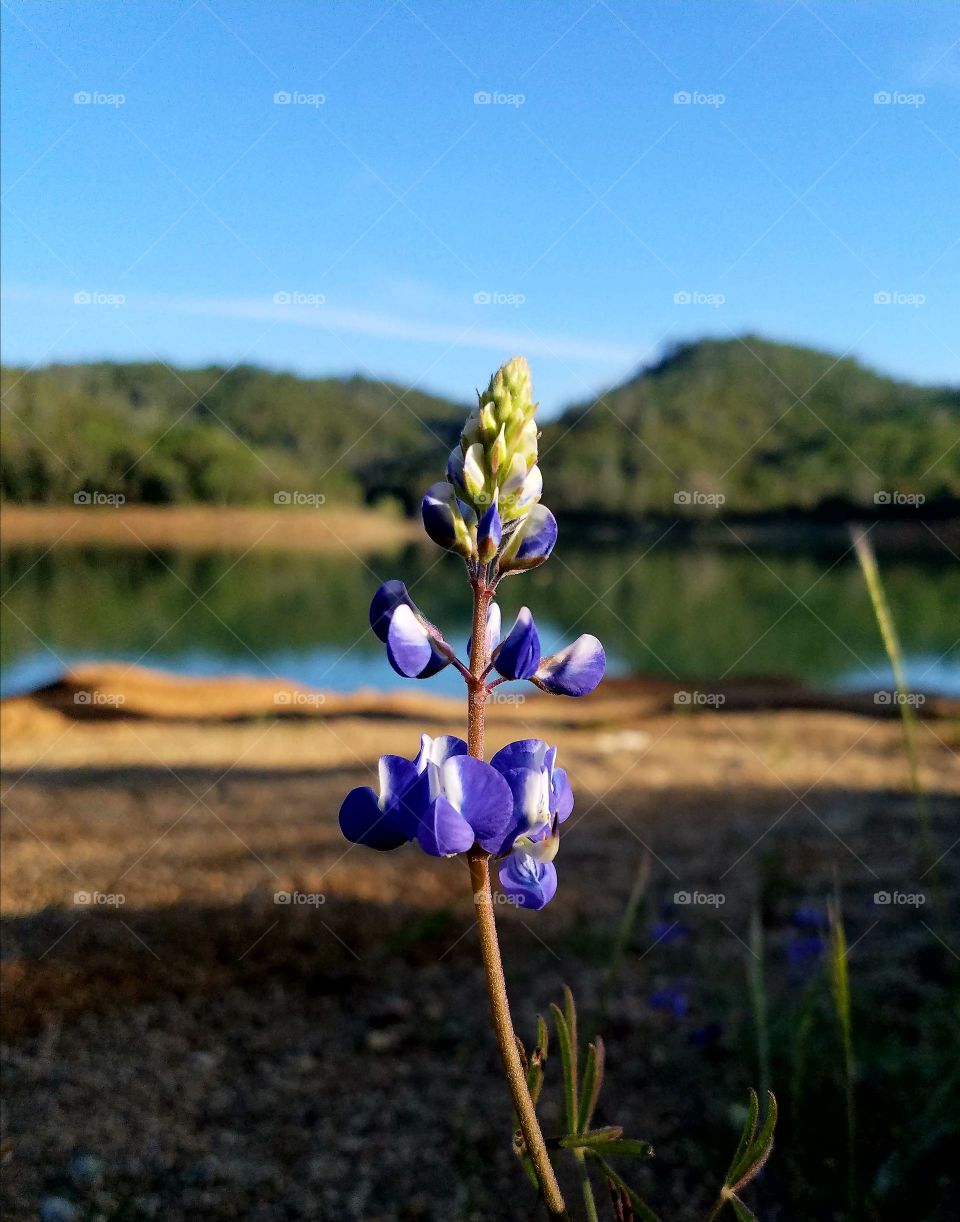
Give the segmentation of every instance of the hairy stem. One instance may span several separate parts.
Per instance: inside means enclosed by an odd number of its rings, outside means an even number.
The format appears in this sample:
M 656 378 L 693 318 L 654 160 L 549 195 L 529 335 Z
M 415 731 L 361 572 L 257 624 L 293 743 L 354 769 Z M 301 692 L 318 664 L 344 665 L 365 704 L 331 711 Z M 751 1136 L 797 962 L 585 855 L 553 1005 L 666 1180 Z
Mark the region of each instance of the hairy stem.
M 486 983 L 494 1029 L 507 1081 L 528 1154 L 533 1165 L 548 1212 L 555 1219 L 567 1219 L 564 1201 L 550 1160 L 528 1088 L 513 1026 L 496 928 L 490 879 L 489 854 L 475 846 L 469 853 L 470 873 Z M 468 748 L 472 756 L 482 759 L 484 754 L 485 706 L 487 691 L 482 677 L 489 662 L 485 619 L 494 592 L 479 579 L 473 582 L 474 600 L 468 705 Z

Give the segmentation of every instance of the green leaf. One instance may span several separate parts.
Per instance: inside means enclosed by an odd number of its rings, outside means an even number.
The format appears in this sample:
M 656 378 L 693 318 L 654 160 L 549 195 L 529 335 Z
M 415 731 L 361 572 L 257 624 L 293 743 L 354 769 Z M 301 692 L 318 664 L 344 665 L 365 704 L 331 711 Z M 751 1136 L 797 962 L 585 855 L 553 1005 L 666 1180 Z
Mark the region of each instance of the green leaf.
M 605 1051 L 602 1038 L 597 1037 L 596 1042 L 588 1047 L 580 1098 L 577 1128 L 577 1132 L 586 1133 L 596 1107 L 603 1079 L 605 1056 Z
M 748 1114 L 744 1124 L 738 1147 L 724 1179 L 726 1185 L 732 1183 L 739 1173 L 738 1169 L 746 1156 L 753 1142 L 759 1115 L 759 1101 L 756 1093 L 751 1087 L 749 1094 Z
M 578 1098 L 578 1030 L 577 1015 L 574 997 L 568 985 L 564 985 L 564 1010 L 570 1039 L 572 1063 L 572 1071 L 575 1093 Z
M 635 1211 L 637 1222 L 660 1222 L 659 1217 L 645 1203 L 610 1164 L 598 1154 L 594 1156 L 603 1173 L 608 1180 L 626 1193 Z
M 537 1017 L 537 1043 L 533 1055 L 542 1064 L 547 1060 L 549 1049 L 549 1028 L 544 1018 L 539 1014 Z
M 550 1003 L 560 1048 L 563 1073 L 566 1116 L 566 1126 L 570 1132 L 575 1131 L 578 1112 L 574 1057 L 572 1052 L 569 1028 L 564 1013 L 555 1003 Z
M 754 1178 L 766 1162 L 773 1148 L 774 1132 L 778 1116 L 778 1111 L 775 1095 L 767 1091 L 767 1110 L 762 1129 L 751 1144 L 749 1150 L 735 1174 L 735 1178 L 728 1181 L 727 1186 L 737 1192 Z
M 622 1137 L 623 1131 L 622 1126 L 607 1126 L 588 1133 L 582 1134 L 572 1133 L 555 1140 L 557 1145 L 566 1148 L 577 1148 L 589 1146 L 602 1142 L 616 1140 Z
M 756 1217 L 753 1213 L 738 1197 L 732 1195 L 727 1198 L 739 1222 L 757 1222 Z
M 633 1139 L 604 1139 L 596 1141 L 587 1140 L 594 1134 L 586 1134 L 575 1138 L 576 1143 L 590 1153 L 597 1152 L 603 1154 L 645 1158 L 651 1158 L 654 1154 L 654 1148 L 645 1141 Z M 570 1139 L 563 1139 L 564 1142 Z

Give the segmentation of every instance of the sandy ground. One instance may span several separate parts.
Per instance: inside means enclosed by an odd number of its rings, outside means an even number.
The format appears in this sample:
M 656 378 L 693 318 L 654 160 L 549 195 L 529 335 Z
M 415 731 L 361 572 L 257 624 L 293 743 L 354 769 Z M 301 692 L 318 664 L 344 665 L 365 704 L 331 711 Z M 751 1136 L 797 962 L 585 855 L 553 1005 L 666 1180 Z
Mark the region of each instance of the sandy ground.
M 167 1219 L 511 1219 L 537 1216 L 509 1150 L 509 1111 L 488 1028 L 465 867 L 405 850 L 383 855 L 346 845 L 335 818 L 344 791 L 370 780 L 379 753 L 414 754 L 419 733 L 458 732 L 462 712 L 453 702 L 368 695 L 277 703 L 264 685 L 196 685 L 110 671 L 80 674 L 63 686 L 3 705 L 6 1137 L 5 1219 L 35 1219 L 39 1201 L 62 1196 L 81 1209 Z M 729 1128 L 731 1104 L 757 1076 L 740 1054 L 750 1015 L 744 981 L 750 913 L 761 904 L 774 954 L 790 907 L 841 893 L 857 972 L 909 988 L 929 936 L 923 910 L 876 906 L 875 892 L 927 893 L 898 722 L 843 710 L 769 709 L 755 692 L 705 712 L 665 711 L 657 690 L 627 682 L 583 703 L 535 698 L 491 707 L 488 747 L 547 730 L 573 780 L 578 805 L 562 839 L 559 899 L 539 915 L 503 907 L 500 923 L 518 1030 L 529 1037 L 535 1017 L 569 980 L 586 1006 L 596 1002 L 624 905 L 645 855 L 651 867 L 647 913 L 632 939 L 605 1023 L 612 1079 L 602 1117 L 654 1142 L 659 1157 L 636 1177 L 669 1220 L 701 1217 L 712 1173 L 692 1150 L 690 1133 Z M 725 1033 L 707 1055 L 647 1002 L 651 989 L 669 979 L 673 943 L 651 928 L 658 912 L 682 893 L 723 895 L 722 906 L 672 906 L 668 920 L 691 931 L 688 972 L 710 974 L 695 1015 L 703 1023 L 721 1009 Z M 956 897 L 960 854 L 951 851 L 960 807 L 960 729 L 953 709 L 920 724 L 917 743 L 943 885 Z M 794 1219 L 775 1170 L 758 1190 L 762 1218 Z M 547 1129 L 558 1130 L 558 1095 L 551 1087 L 542 1105 Z M 125 701 L 76 703 L 76 691 L 123 694 Z

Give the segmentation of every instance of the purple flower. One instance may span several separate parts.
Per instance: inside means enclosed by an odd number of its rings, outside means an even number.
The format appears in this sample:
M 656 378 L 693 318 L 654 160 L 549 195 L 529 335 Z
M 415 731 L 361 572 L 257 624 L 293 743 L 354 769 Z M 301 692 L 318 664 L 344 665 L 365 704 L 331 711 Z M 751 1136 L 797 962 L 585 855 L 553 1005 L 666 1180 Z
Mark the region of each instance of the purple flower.
M 455 489 L 449 482 L 442 481 L 432 485 L 424 496 L 421 505 L 421 512 L 425 531 L 430 538 L 441 547 L 456 551 L 468 560 L 474 555 L 474 535 L 477 525 L 477 517 L 473 509 L 458 498 Z
M 533 910 L 542 909 L 555 895 L 557 887 L 557 872 L 552 862 L 540 862 L 528 854 L 512 853 L 500 868 L 499 879 L 502 890 L 509 900 L 519 906 Z
M 408 801 L 418 816 L 416 836 L 421 849 L 434 856 L 450 856 L 469 850 L 476 843 L 489 852 L 497 852 L 514 820 L 513 798 L 508 783 L 491 765 L 464 754 L 448 754 L 444 751 L 445 757 L 439 764 L 427 755 L 423 768 L 409 793 Z
M 373 598 L 370 608 L 370 624 L 377 637 L 386 644 L 388 660 L 396 672 L 406 677 L 427 678 L 442 670 L 452 659 L 452 654 L 434 627 L 420 612 L 411 599 L 404 583 L 398 580 L 390 580 L 380 586 Z
M 583 634 L 563 650 L 542 660 L 532 681 L 543 690 L 551 693 L 577 697 L 587 695 L 595 689 L 603 677 L 605 666 L 605 655 L 602 644 L 593 635 Z
M 522 607 L 513 626 L 495 654 L 494 665 L 500 675 L 508 679 L 533 679 L 541 660 L 541 651 L 539 635 L 529 607 Z
M 393 849 L 412 839 L 416 833 L 417 815 L 406 803 L 406 798 L 417 778 L 417 769 L 411 761 L 399 756 L 388 755 L 379 758 L 380 792 L 378 796 L 369 786 L 355 788 L 347 794 L 340 809 L 339 820 L 342 832 L 349 841 L 380 850 Z
M 540 565 L 549 557 L 557 540 L 558 530 L 556 520 L 553 515 L 545 506 L 535 505 L 519 523 L 504 547 L 498 563 L 500 573 L 505 574 L 531 569 Z
M 497 851 L 508 856 L 500 871 L 501 885 L 507 897 L 524 907 L 539 909 L 551 900 L 556 892 L 557 876 L 553 861 L 559 847 L 559 826 L 573 811 L 573 794 L 564 770 L 555 766 L 557 749 L 536 738 L 510 743 L 494 755 L 490 765 L 502 774 L 509 787 L 513 801 L 513 819 Z
M 542 739 L 524 739 L 508 744 L 495 753 L 490 764 L 506 777 L 514 794 L 518 833 L 542 826 L 550 826 L 555 819 L 562 824 L 573 811 L 574 800 L 572 790 L 565 770 L 556 766 L 557 748 L 551 747 Z
M 477 529 L 477 546 L 479 558 L 482 563 L 487 564 L 495 558 L 500 547 L 502 536 L 502 523 L 497 504 L 496 493 L 493 502 L 480 518 Z
M 685 1017 L 689 1010 L 689 995 L 687 989 L 679 985 L 670 985 L 656 990 L 650 995 L 649 1002 L 652 1008 L 668 1013 L 676 1018 Z

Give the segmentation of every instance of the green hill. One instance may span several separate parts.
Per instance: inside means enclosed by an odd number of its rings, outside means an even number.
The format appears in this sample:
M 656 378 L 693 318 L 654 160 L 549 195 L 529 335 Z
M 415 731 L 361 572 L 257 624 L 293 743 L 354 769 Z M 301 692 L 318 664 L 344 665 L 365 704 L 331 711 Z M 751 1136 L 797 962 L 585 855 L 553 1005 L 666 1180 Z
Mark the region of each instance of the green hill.
M 957 511 L 960 501 L 960 390 L 914 386 L 879 376 L 853 360 L 748 336 L 741 340 L 705 340 L 677 347 L 656 364 L 592 402 L 574 406 L 544 427 L 541 445 L 547 503 L 558 512 L 611 519 L 739 514 L 876 512 L 874 493 L 925 497 L 925 512 Z M 426 484 L 441 475 L 467 407 L 368 379 L 310 379 L 250 367 L 173 370 L 159 363 L 101 363 L 4 371 L 2 497 L 24 503 L 65 503 L 81 488 L 122 494 L 131 502 L 268 503 L 279 490 L 321 493 L 330 501 L 373 503 L 391 497 L 412 513 Z
M 875 509 L 874 493 L 924 495 L 927 509 L 960 499 L 960 390 L 928 388 L 880 377 L 854 360 L 747 336 L 742 340 L 705 340 L 677 347 L 660 362 L 592 402 L 573 407 L 545 429 L 540 451 L 548 452 L 548 501 L 570 512 L 617 517 L 706 515 L 718 512 L 711 498 L 723 497 L 724 514 Z

